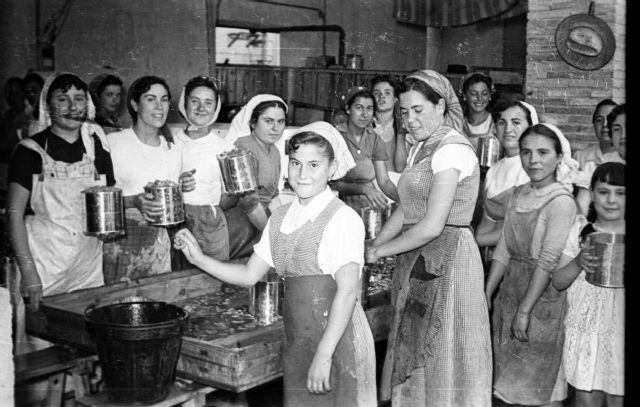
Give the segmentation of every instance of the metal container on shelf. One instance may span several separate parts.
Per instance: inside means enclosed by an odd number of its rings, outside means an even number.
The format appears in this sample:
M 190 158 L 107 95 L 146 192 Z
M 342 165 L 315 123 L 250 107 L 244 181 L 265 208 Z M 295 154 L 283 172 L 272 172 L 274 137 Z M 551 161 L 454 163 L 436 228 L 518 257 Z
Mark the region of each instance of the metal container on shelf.
M 594 273 L 586 273 L 586 280 L 592 284 L 599 286 L 611 288 L 620 288 L 624 287 L 625 251 L 625 235 L 608 232 L 595 232 L 588 235 L 586 245 L 591 253 L 599 259 L 598 265 Z
M 250 288 L 249 307 L 249 312 L 255 317 L 259 324 L 264 325 L 269 325 L 280 319 L 282 315 L 284 294 L 284 284 L 282 279 L 274 272 L 268 272 L 261 280 L 257 281 L 255 285 Z
M 362 70 L 364 69 L 364 60 L 362 55 L 352 54 L 347 54 L 345 57 L 345 67 L 349 69 Z
M 94 236 L 99 238 L 121 236 L 125 234 L 124 206 L 124 200 L 121 188 L 106 186 L 93 186 L 82 191 L 85 203 L 85 211 L 84 234 L 90 236 Z
M 155 182 L 149 183 L 144 187 L 144 192 L 153 195 L 153 200 L 158 201 L 163 204 L 163 213 L 155 219 L 148 223 L 153 226 L 173 226 L 181 223 L 185 221 L 185 215 L 182 191 L 180 185 L 170 180 L 156 180 Z
M 257 160 L 251 152 L 243 150 L 234 150 L 217 155 L 217 157 L 220 167 L 225 188 L 228 193 L 242 193 L 256 190 L 258 188 L 257 175 Z
M 379 209 L 371 207 L 365 207 L 361 209 L 361 216 L 363 220 L 365 228 L 365 239 L 372 239 L 376 237 L 382 228 L 387 219 L 388 209 Z
M 499 161 L 502 155 L 501 152 L 501 145 L 499 141 L 496 136 L 490 135 L 486 135 L 488 136 L 479 137 L 478 142 L 478 147 L 477 154 L 479 161 L 480 166 L 490 167 L 494 164 Z

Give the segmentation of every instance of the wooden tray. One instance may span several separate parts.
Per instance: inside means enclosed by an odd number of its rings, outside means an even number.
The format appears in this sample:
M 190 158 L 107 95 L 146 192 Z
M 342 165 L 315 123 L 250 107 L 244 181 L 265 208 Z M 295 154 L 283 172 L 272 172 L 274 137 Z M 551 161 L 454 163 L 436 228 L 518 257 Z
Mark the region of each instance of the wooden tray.
M 98 307 L 131 297 L 145 297 L 156 301 L 175 302 L 207 294 L 220 289 L 222 282 L 198 270 L 193 269 L 148 277 L 137 280 L 47 297 L 43 300 L 40 311 L 36 313 L 27 311 L 27 332 L 56 343 L 67 344 L 78 348 L 95 352 L 95 344 L 85 329 L 84 310 L 91 305 Z M 177 365 L 177 375 L 211 386 L 236 392 L 241 392 L 272 380 L 282 375 L 282 341 L 284 333 L 282 321 L 268 326 L 261 326 L 210 341 L 204 341 L 184 335 Z M 388 326 L 392 314 L 391 307 L 384 296 L 380 296 L 366 312 L 375 340 L 385 339 L 388 333 Z

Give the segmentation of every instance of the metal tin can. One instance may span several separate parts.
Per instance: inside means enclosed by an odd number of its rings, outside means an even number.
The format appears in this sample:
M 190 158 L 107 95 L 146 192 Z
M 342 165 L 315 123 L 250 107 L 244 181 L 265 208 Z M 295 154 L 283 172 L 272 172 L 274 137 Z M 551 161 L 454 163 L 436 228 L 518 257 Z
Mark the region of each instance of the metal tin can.
M 387 209 L 378 209 L 370 207 L 365 207 L 361 209 L 361 216 L 363 220 L 365 227 L 365 239 L 372 239 L 376 237 L 382 228 L 387 218 Z
M 269 325 L 280 319 L 283 311 L 284 287 L 282 279 L 275 273 L 269 272 L 263 278 L 250 288 L 249 311 L 256 319 L 260 325 Z
M 166 180 L 163 181 L 157 180 L 155 182 L 147 184 L 144 188 L 145 193 L 153 195 L 153 199 L 162 203 L 163 207 L 163 213 L 148 224 L 155 226 L 173 226 L 185 221 L 185 215 L 182 191 L 180 185 L 172 181 Z
M 478 139 L 478 149 L 477 153 L 479 161 L 480 166 L 490 167 L 501 159 L 501 145 L 499 141 L 496 137 L 492 135 L 487 136 L 483 136 Z
M 82 191 L 85 200 L 84 213 L 85 220 L 84 231 L 85 235 L 98 237 L 111 236 L 120 236 L 125 234 L 124 207 L 124 201 L 121 188 L 105 186 L 93 186 Z
M 599 286 L 613 288 L 620 288 L 624 287 L 625 250 L 625 235 L 608 232 L 595 232 L 587 235 L 587 246 L 591 253 L 599 259 L 598 267 L 594 273 L 586 273 L 586 280 L 592 284 Z
M 251 152 L 242 150 L 234 150 L 217 155 L 217 157 L 220 167 L 225 188 L 228 193 L 242 193 L 256 190 L 258 188 L 257 175 L 257 161 Z

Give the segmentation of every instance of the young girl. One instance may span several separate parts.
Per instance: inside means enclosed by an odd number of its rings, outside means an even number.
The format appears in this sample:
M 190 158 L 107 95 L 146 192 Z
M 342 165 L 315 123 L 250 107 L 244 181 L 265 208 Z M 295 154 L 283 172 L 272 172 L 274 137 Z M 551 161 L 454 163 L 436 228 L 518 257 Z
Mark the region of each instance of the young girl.
M 572 258 L 568 264 L 554 273 L 552 283 L 556 289 L 563 290 L 568 287 L 567 294 L 568 308 L 565 320 L 565 341 L 563 351 L 563 363 L 566 374 L 567 382 L 576 388 L 576 406 L 600 406 L 606 398 L 606 406 L 622 406 L 624 393 L 624 355 L 625 289 L 601 287 L 588 283 L 582 270 L 588 273 L 594 272 L 594 259 L 587 249 L 581 249 L 587 235 L 591 232 L 611 232 L 621 234 L 625 234 L 625 164 L 610 162 L 597 167 L 591 179 L 592 208 L 595 212 L 596 218 L 594 223 L 589 223 L 582 215 L 577 218 L 563 254 Z
M 285 280 L 284 322 L 285 334 L 284 357 L 284 405 L 292 407 L 303 406 L 376 406 L 375 363 L 373 338 L 362 307 L 356 300 L 360 275 L 364 261 L 364 227 L 358 215 L 335 196 L 327 186 L 328 180 L 342 177 L 355 164 L 339 132 L 326 122 L 316 122 L 302 128 L 288 141 L 289 151 L 288 179 L 298 198 L 292 203 L 279 207 L 270 218 L 260 241 L 254 248 L 254 252 L 247 264 L 233 264 L 220 262 L 203 254 L 195 239 L 186 228 L 177 233 L 175 244 L 193 264 L 227 283 L 248 286 L 254 285 L 272 266 Z

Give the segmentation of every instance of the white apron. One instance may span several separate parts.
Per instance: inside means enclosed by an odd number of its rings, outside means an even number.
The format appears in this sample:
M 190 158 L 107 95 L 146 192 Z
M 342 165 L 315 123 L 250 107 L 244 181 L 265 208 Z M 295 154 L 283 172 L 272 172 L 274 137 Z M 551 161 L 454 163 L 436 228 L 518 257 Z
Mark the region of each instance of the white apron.
M 81 191 L 91 186 L 106 185 L 105 175 L 99 175 L 94 164 L 94 149 L 93 140 L 89 137 L 83 137 L 85 152 L 81 161 L 71 164 L 54 160 L 46 153 L 47 141 L 43 150 L 33 139 L 24 139 L 21 144 L 39 153 L 42 158 L 42 173 L 38 175 L 34 174 L 30 203 L 36 216 L 27 216 L 26 223 L 29 247 L 43 285 L 43 296 L 47 296 L 87 288 L 103 285 L 102 260 L 102 242 L 97 238 L 84 235 L 83 214 L 84 200 Z

